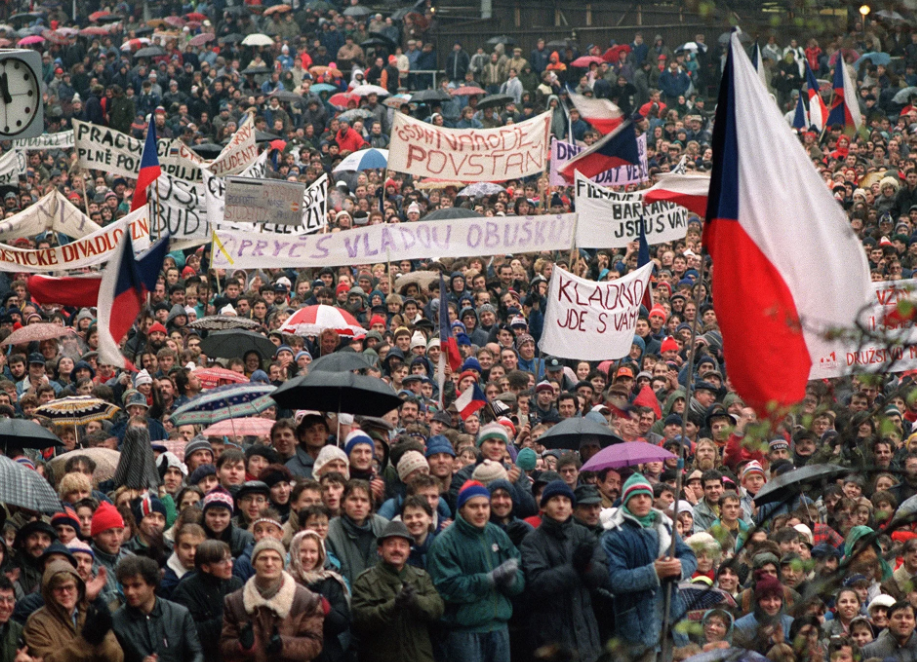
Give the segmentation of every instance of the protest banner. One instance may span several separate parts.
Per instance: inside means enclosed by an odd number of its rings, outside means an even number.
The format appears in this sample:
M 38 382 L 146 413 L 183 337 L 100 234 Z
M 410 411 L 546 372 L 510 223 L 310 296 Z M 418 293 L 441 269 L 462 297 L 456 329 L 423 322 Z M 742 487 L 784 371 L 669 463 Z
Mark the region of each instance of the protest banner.
M 258 158 L 258 150 L 255 138 L 254 115 L 248 115 L 233 135 L 230 141 L 217 157 L 207 167 L 211 174 L 222 177 L 239 173 L 249 167 Z
M 112 174 L 125 177 L 136 178 L 139 171 L 144 142 L 110 128 L 80 121 L 74 120 L 74 142 L 77 152 L 78 165 L 90 169 L 103 170 Z M 201 166 L 205 163 L 203 159 L 181 141 L 157 140 L 157 152 L 163 173 L 188 181 L 197 182 L 201 181 Z
M 388 165 L 388 169 L 420 176 L 469 182 L 497 182 L 538 174 L 544 171 L 547 157 L 551 113 L 545 113 L 520 123 L 491 129 L 454 129 L 439 127 L 411 118 L 403 113 L 396 113 L 392 129 Z
M 302 206 L 305 189 L 304 183 L 272 179 L 254 179 L 242 177 L 227 177 L 226 182 L 226 189 L 224 211 L 224 223 L 264 223 L 295 227 L 300 226 L 302 219 Z
M 468 257 L 466 256 L 565 250 L 571 249 L 575 222 L 575 214 L 528 217 L 480 217 L 393 224 L 378 224 L 336 233 L 278 237 L 267 235 L 259 236 L 217 228 L 211 253 L 213 268 L 280 268 L 331 267 L 381 262 L 391 259 L 404 260 Z
M 579 216 L 576 235 L 576 246 L 583 248 L 623 248 L 639 238 L 639 224 L 643 221 L 647 242 L 651 245 L 674 241 L 686 237 L 688 211 L 683 207 L 670 203 L 660 202 L 644 205 L 641 193 L 619 193 L 593 183 L 577 171 L 575 175 L 576 209 Z
M 5 242 L 24 237 L 31 237 L 48 231 L 61 233 L 71 238 L 80 238 L 100 230 L 100 226 L 92 221 L 55 189 L 32 205 L 4 220 L 0 221 L 0 240 Z
M 149 220 L 146 208 L 141 208 L 96 232 L 61 246 L 38 249 L 22 249 L 0 244 L 0 271 L 14 272 L 41 273 L 80 269 L 108 261 L 118 246 L 119 241 L 126 229 L 130 230 L 135 252 L 139 253 L 149 248 Z
M 646 135 L 640 135 L 637 140 L 640 162 L 640 166 L 624 166 L 610 169 L 594 177 L 591 181 L 607 186 L 621 186 L 635 184 L 647 181 L 649 177 L 646 150 Z M 568 184 L 559 173 L 560 168 L 567 162 L 586 149 L 586 147 L 555 139 L 551 142 L 551 158 L 549 176 L 549 183 L 554 186 L 565 186 Z
M 891 373 L 917 369 L 917 327 L 914 320 L 901 319 L 896 313 L 900 302 L 907 301 L 917 304 L 917 279 L 875 282 L 871 284 L 873 295 L 868 306 L 859 317 L 860 324 L 868 331 L 881 334 L 886 342 L 880 342 L 878 338 L 860 342 L 854 339 L 827 337 L 814 329 L 814 320 L 808 324 L 802 320 L 806 335 L 806 341 L 812 350 L 813 364 L 810 371 L 809 379 L 820 379 L 840 377 L 858 373 Z
M 13 150 L 0 157 L 0 185 L 18 185 L 18 178 L 20 174 L 24 174 L 27 166 L 27 160 L 26 155 L 22 152 L 17 150 Z
M 630 353 L 642 299 L 652 273 L 653 263 L 649 263 L 617 280 L 598 282 L 583 279 L 555 266 L 549 286 L 543 331 L 539 346 L 543 353 L 563 358 L 591 361 L 616 360 Z
M 48 149 L 69 149 L 74 147 L 74 135 L 73 131 L 62 131 L 51 134 L 44 134 L 32 138 L 18 139 L 14 140 L 12 144 L 14 149 L 34 151 Z

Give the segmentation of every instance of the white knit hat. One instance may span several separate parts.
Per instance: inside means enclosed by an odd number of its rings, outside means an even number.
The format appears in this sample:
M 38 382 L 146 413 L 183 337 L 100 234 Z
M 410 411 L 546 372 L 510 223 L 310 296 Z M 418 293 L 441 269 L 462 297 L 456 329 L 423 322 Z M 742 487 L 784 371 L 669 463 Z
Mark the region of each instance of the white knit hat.
M 336 446 L 331 445 L 327 445 L 322 448 L 313 465 L 313 475 L 317 477 L 320 476 L 322 469 L 330 462 L 334 460 L 342 460 L 347 466 L 347 471 L 344 477 L 349 479 L 349 459 L 344 451 Z
M 399 478 L 402 482 L 406 482 L 408 477 L 414 472 L 420 469 L 429 469 L 429 465 L 426 459 L 420 452 L 413 450 L 406 451 L 399 461 L 397 467 Z
M 502 463 L 486 459 L 475 468 L 471 479 L 481 483 L 486 487 L 491 483 L 498 480 L 508 480 L 508 474 Z

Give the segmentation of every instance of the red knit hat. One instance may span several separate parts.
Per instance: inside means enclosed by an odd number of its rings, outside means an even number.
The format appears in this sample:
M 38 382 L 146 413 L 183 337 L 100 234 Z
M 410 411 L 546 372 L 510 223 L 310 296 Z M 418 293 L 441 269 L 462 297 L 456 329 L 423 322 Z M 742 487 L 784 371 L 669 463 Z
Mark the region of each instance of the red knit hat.
M 777 596 L 782 598 L 784 594 L 782 585 L 777 578 L 770 575 L 765 575 L 756 581 L 755 588 L 755 596 L 756 600 L 764 597 L 773 596 Z
M 679 351 L 679 347 L 677 341 L 670 336 L 665 338 L 661 344 L 660 353 L 663 353 L 667 351 Z
M 383 326 L 387 325 L 384 317 L 380 315 L 374 315 L 370 321 L 369 327 L 372 328 L 376 324 L 382 324 Z
M 91 530 L 91 536 L 95 536 L 112 528 L 124 528 L 124 522 L 122 517 L 115 507 L 107 502 L 103 502 L 96 510 L 92 517 Z
M 665 309 L 660 305 L 658 304 L 653 306 L 649 313 L 648 318 L 656 316 L 662 317 L 664 322 L 667 318 L 667 314 Z

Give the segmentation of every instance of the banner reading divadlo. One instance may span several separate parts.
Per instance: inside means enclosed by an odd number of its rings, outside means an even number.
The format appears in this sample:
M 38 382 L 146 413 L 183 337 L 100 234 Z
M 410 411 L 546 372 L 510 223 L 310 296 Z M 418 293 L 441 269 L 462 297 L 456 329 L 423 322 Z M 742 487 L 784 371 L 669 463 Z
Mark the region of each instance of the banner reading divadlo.
M 74 148 L 74 131 L 63 131 L 52 134 L 44 134 L 32 138 L 20 139 L 14 140 L 12 145 L 14 149 L 24 150 L 63 149 Z
M 576 214 L 527 217 L 480 217 L 393 224 L 378 224 L 330 234 L 283 236 L 257 235 L 217 228 L 211 253 L 213 268 L 280 268 L 331 267 L 400 260 L 428 259 L 432 256 L 453 258 L 482 255 L 568 250 L 572 247 Z
M 136 178 L 139 171 L 144 141 L 109 128 L 80 121 L 74 120 L 74 143 L 77 151 L 78 163 L 81 167 L 105 171 L 109 173 L 125 177 Z M 157 143 L 157 151 L 162 171 L 180 179 L 195 182 L 201 181 L 201 165 L 205 163 L 203 159 L 181 141 L 159 139 Z
M 874 341 L 861 343 L 829 340 L 821 335 L 806 333 L 806 339 L 813 361 L 809 379 L 833 378 L 857 373 L 900 372 L 917 369 L 917 327 L 912 319 L 899 323 L 886 317 L 895 312 L 902 299 L 917 302 L 917 279 L 904 280 L 876 282 L 872 283 L 873 298 L 870 305 L 860 316 L 860 321 L 868 330 L 885 335 L 896 343 L 882 344 Z
M 640 135 L 637 140 L 640 162 L 640 166 L 624 166 L 610 169 L 596 176 L 592 181 L 607 186 L 620 186 L 640 183 L 649 180 L 646 148 L 646 135 Z M 551 142 L 551 159 L 549 177 L 549 183 L 553 186 L 565 186 L 568 184 L 559 173 L 559 169 L 568 161 L 587 148 L 570 143 L 555 139 Z
M 639 229 L 642 218 L 648 244 L 652 245 L 679 240 L 686 236 L 688 211 L 683 207 L 670 203 L 653 203 L 645 207 L 640 193 L 619 193 L 593 183 L 577 171 L 575 175 L 576 210 L 579 215 L 576 236 L 576 246 L 584 248 L 622 248 L 639 238 Z
M 388 164 L 389 169 L 418 176 L 470 182 L 494 182 L 520 178 L 543 172 L 546 164 L 551 113 L 547 112 L 521 123 L 490 129 L 454 129 L 438 127 L 396 112 L 391 134 Z
M 643 295 L 647 288 L 653 266 L 651 262 L 617 280 L 597 282 L 580 278 L 555 266 L 549 286 L 543 331 L 539 346 L 544 353 L 563 358 L 591 361 L 620 359 L 630 353 Z
M 148 210 L 144 207 L 93 233 L 62 246 L 38 249 L 20 249 L 0 244 L 0 271 L 39 273 L 78 269 L 100 264 L 109 260 L 116 249 L 126 228 L 130 229 L 135 252 L 139 253 L 150 247 Z

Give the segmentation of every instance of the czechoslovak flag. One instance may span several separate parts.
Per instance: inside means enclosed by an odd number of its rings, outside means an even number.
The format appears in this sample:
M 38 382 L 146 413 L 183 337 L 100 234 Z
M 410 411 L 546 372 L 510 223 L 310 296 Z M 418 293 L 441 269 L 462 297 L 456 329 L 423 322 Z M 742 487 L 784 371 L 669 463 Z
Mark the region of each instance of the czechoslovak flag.
M 844 127 L 844 133 L 850 136 L 856 133 L 863 124 L 857 99 L 856 90 L 848 74 L 843 56 L 839 53 L 836 60 L 833 79 L 834 95 L 832 105 L 827 118 L 827 123 L 830 127 L 839 125 Z
M 568 183 L 573 181 L 577 170 L 589 179 L 609 169 L 629 165 L 638 165 L 640 161 L 639 149 L 634 125 L 630 120 L 626 120 L 616 129 L 599 140 L 569 161 L 560 168 L 559 173 Z
M 592 98 L 570 92 L 569 97 L 582 117 L 601 134 L 608 134 L 620 125 L 624 119 L 622 110 L 609 100 Z
M 723 336 L 725 364 L 738 395 L 763 415 L 771 405 L 786 406 L 802 400 L 820 333 L 832 328 L 851 327 L 868 300 L 870 277 L 865 253 L 848 224 L 845 214 L 832 196 L 762 84 L 734 32 L 719 94 L 713 139 L 713 163 L 704 243 L 713 260 L 714 306 Z
M 659 182 L 652 187 L 643 191 L 644 204 L 650 204 L 656 202 L 670 202 L 681 206 L 701 216 L 706 216 L 710 180 L 709 176 L 698 174 L 665 174 L 659 176 Z
M 156 135 L 155 130 L 155 122 L 151 119 L 148 125 L 148 130 L 141 158 L 141 164 L 134 193 L 131 204 L 131 212 L 147 204 L 147 189 L 162 173 L 160 164 L 158 160 Z
M 485 395 L 476 382 L 475 382 L 462 393 L 458 397 L 455 401 L 456 408 L 462 420 L 465 420 L 474 413 L 485 406 L 487 403 Z
M 818 131 L 822 131 L 825 126 L 825 120 L 828 115 L 827 109 L 819 91 L 819 84 L 807 61 L 805 62 L 806 73 L 806 81 L 808 90 L 809 110 L 809 123 Z

